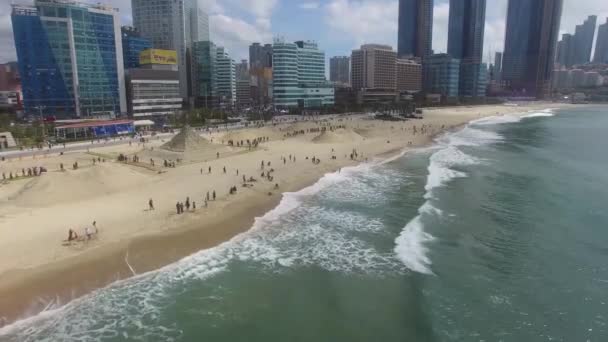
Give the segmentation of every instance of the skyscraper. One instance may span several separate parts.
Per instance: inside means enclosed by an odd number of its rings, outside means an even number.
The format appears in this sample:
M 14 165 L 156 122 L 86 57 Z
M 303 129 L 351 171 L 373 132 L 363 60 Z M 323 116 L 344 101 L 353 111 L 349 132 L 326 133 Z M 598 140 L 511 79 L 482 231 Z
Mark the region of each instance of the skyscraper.
M 272 67 L 272 53 L 273 49 L 272 44 L 266 44 L 262 46 L 260 43 L 253 43 L 249 48 L 249 58 L 250 68 L 253 69 Z
M 195 85 L 191 82 L 196 78 L 188 73 L 194 69 L 190 66 L 193 61 L 188 58 L 193 42 L 204 41 L 209 41 L 209 21 L 208 16 L 199 5 L 199 1 L 195 0 L 132 0 L 133 25 L 141 32 L 142 36 L 150 40 L 154 48 L 170 50 L 176 50 L 178 54 L 178 62 L 180 77 L 180 90 L 182 97 L 186 98 L 193 95 Z
M 350 83 L 350 57 L 346 56 L 335 56 L 330 59 L 330 81 L 334 83 L 345 85 Z
M 573 35 L 567 33 L 562 35 L 562 40 L 558 42 L 557 49 L 556 58 L 556 62 L 561 65 L 567 67 L 571 67 L 574 63 L 574 51 L 575 53 Z
M 101 5 L 92 5 L 73 1 L 67 2 L 60 2 L 52 0 L 36 0 L 34 6 L 12 6 L 12 23 L 22 83 L 25 111 L 31 114 L 43 113 L 63 118 L 118 114 L 127 112 L 122 45 L 119 14 L 117 10 Z
M 594 63 L 608 63 L 608 17 L 605 23 L 599 26 L 598 33 L 595 50 L 594 59 Z
M 503 61 L 503 78 L 508 89 L 515 93 L 525 96 L 540 98 L 546 97 L 550 91 L 552 74 L 563 4 L 563 0 L 539 0 L 535 1 L 523 0 L 509 0 L 506 27 L 506 34 Z
M 194 96 L 200 101 L 198 105 L 208 108 L 215 107 L 219 101 L 217 97 L 217 60 L 217 49 L 214 43 L 207 41 L 202 41 L 198 42 L 194 42 L 192 50 L 192 63 L 194 82 Z
M 217 80 L 217 94 L 220 99 L 220 106 L 231 107 L 236 103 L 236 73 L 235 62 L 231 59 L 230 55 L 226 52 L 224 47 L 218 47 L 217 50 L 216 64 Z
M 589 16 L 584 22 L 583 24 L 576 26 L 574 38 L 573 55 L 574 57 L 573 64 L 585 64 L 590 62 L 591 58 L 591 54 L 595 32 L 597 19 L 597 16 Z
M 399 0 L 398 28 L 398 57 L 415 57 L 424 58 L 432 53 L 432 37 L 433 15 L 433 0 Z
M 459 86 L 460 96 L 470 96 L 474 97 L 485 96 L 485 91 L 479 91 L 485 89 L 485 73 L 481 69 L 486 67 L 482 64 L 484 30 L 485 26 L 486 0 L 450 0 L 449 13 L 448 50 L 448 54 L 455 58 L 460 60 L 461 69 L 460 74 L 460 84 Z

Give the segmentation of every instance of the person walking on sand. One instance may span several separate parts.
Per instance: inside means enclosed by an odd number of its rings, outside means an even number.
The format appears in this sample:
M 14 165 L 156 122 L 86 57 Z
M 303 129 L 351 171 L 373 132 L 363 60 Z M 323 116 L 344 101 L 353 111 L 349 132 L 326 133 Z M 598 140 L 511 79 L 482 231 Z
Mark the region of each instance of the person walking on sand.
M 153 199 L 150 198 L 149 201 L 149 211 L 153 211 L 155 210 L 154 206 Z

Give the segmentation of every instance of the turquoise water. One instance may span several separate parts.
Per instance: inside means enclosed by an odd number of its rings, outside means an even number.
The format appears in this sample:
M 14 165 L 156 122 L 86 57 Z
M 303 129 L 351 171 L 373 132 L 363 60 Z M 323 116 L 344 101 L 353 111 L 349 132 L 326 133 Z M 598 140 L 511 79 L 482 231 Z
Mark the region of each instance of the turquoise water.
M 198 253 L 162 270 L 117 283 L 69 304 L 0 330 L 0 341 L 608 341 L 608 199 L 608 107 L 580 107 L 575 109 L 535 112 L 523 118 L 508 116 L 480 120 L 460 131 L 439 138 L 436 146 L 387 161 L 343 170 L 340 174 L 327 175 L 313 186 L 295 194 L 287 194 L 279 206 L 258 220 L 250 231 L 218 247 Z

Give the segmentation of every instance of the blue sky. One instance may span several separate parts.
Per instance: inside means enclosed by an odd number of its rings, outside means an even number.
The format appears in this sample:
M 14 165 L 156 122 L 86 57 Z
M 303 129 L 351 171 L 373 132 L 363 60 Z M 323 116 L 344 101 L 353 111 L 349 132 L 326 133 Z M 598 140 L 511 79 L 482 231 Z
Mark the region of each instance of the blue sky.
M 274 36 L 282 36 L 289 40 L 316 40 L 328 57 L 336 55 L 350 55 L 350 51 L 363 43 L 385 43 L 396 47 L 397 33 L 397 18 L 398 0 L 198 0 L 209 10 L 211 26 L 212 38 L 217 44 L 225 46 L 235 60 L 248 58 L 248 45 L 254 42 L 271 43 Z M 590 14 L 598 15 L 598 24 L 606 22 L 608 15 L 608 0 L 564 0 L 564 13 L 562 19 L 562 32 L 573 32 L 575 25 L 580 23 Z M 507 0 L 488 0 L 484 50 L 486 60 L 493 52 L 502 50 Z M 10 22 L 10 1 L 0 0 L 0 63 L 16 59 L 12 39 L 12 30 Z M 436 52 L 446 51 L 447 41 L 447 29 L 449 8 L 448 0 L 435 0 L 433 47 Z M 130 0 L 105 0 L 120 9 L 125 25 L 130 24 L 131 19 Z M 20 3 L 28 3 L 32 0 L 11 0 Z M 90 2 L 99 2 L 104 0 L 86 0 Z

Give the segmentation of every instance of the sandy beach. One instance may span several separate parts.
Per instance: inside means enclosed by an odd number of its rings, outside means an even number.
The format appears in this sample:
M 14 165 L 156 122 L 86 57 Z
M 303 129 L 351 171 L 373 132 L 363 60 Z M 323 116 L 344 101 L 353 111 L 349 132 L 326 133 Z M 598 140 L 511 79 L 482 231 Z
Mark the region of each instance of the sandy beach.
M 0 171 L 6 178 L 0 187 L 0 326 L 62 304 L 114 281 L 157 269 L 202 249 L 213 247 L 249 229 L 254 220 L 280 203 L 282 193 L 297 191 L 314 183 L 326 173 L 363 162 L 370 162 L 412 149 L 430 144 L 435 136 L 481 117 L 519 113 L 561 106 L 553 103 L 535 103 L 521 106 L 485 106 L 424 109 L 424 119 L 395 122 L 373 120 L 366 116 L 349 116 L 285 123 L 268 124 L 263 127 L 230 131 L 196 132 L 196 137 L 185 134 L 173 140 L 164 136 L 144 144 L 134 141 L 112 146 L 93 145 L 87 150 L 61 153 L 57 150 L 28 157 L 10 158 L 0 163 Z M 21 177 L 34 167 L 43 167 L 49 171 L 39 176 Z M 176 204 L 187 200 L 192 204 L 184 214 L 177 214 Z M 78 234 L 76 241 L 67 241 L 70 228 Z M 87 238 L 85 228 L 96 233 Z M 118 162 L 121 154 L 130 162 Z M 236 193 L 230 194 L 230 187 L 236 187 Z M 165 160 L 176 165 L 166 167 Z M 257 146 L 246 143 L 258 140 Z M 10 180 L 10 174 L 21 176 Z M 148 205 L 152 198 L 154 210 Z M 207 193 L 210 197 L 205 208 Z

